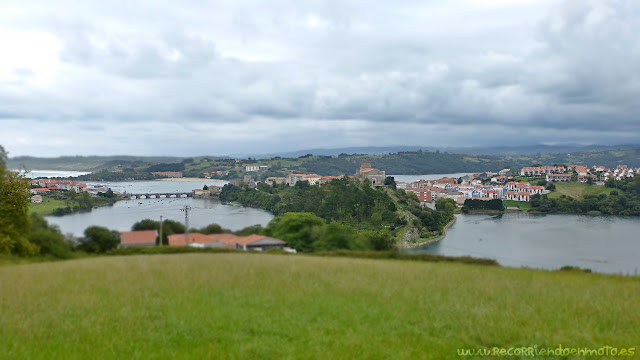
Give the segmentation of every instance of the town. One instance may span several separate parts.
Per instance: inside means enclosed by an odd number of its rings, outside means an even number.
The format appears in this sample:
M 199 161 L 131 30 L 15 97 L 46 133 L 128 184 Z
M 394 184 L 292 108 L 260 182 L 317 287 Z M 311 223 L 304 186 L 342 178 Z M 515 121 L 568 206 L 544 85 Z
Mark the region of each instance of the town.
M 237 186 L 244 184 L 250 187 L 255 187 L 262 182 L 271 185 L 285 184 L 291 187 L 303 181 L 312 186 L 326 183 L 334 179 L 345 176 L 362 181 L 368 181 L 373 186 L 393 186 L 406 192 L 415 194 L 423 205 L 429 205 L 441 198 L 452 198 L 459 206 L 463 205 L 466 199 L 492 200 L 497 199 L 529 202 L 535 194 L 548 194 L 555 188 L 554 183 L 578 183 L 599 186 L 603 186 L 607 180 L 620 180 L 633 177 L 640 174 L 640 168 L 630 168 L 625 165 L 620 165 L 612 169 L 599 165 L 589 167 L 582 165 L 566 165 L 524 167 L 519 170 L 503 169 L 496 173 L 490 172 L 473 173 L 457 178 L 444 177 L 436 180 L 419 180 L 410 183 L 389 181 L 385 171 L 373 168 L 371 162 L 363 161 L 354 175 L 330 176 L 323 176 L 316 174 L 301 174 L 293 173 L 283 177 L 268 177 L 263 181 L 255 181 L 252 173 L 269 170 L 267 166 L 255 165 L 245 165 L 246 171 L 242 179 L 230 179 L 228 183 Z M 38 179 L 30 181 L 33 204 L 43 201 L 42 195 L 54 191 L 63 191 L 88 192 L 92 197 L 105 196 L 111 190 L 101 186 L 89 186 L 85 183 L 69 180 Z M 180 197 L 196 197 L 201 198 L 217 195 L 223 187 L 211 185 L 201 189 L 193 189 L 189 194 L 117 194 L 120 198 L 163 197 L 175 196 Z M 159 178 L 182 178 L 182 172 L 153 172 Z

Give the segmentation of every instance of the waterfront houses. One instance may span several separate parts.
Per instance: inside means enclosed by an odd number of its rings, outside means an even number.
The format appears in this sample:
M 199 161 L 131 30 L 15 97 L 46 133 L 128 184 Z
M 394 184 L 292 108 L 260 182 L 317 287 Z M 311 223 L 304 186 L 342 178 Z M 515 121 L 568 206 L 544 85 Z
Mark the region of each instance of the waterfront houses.
M 522 176 L 539 176 L 549 174 L 557 174 L 564 173 L 567 169 L 563 167 L 549 166 L 543 166 L 541 167 L 526 167 L 522 168 L 521 173 Z
M 70 180 L 44 179 L 36 179 L 29 182 L 31 186 L 38 186 L 41 188 L 35 188 L 31 189 L 31 193 L 46 192 L 56 190 L 73 190 L 76 192 L 87 192 L 87 185 L 88 184 Z M 41 190 L 46 189 L 48 190 Z
M 466 199 L 472 199 L 487 200 L 498 199 L 522 201 L 530 201 L 531 197 L 536 194 L 546 194 L 550 192 L 542 186 L 533 185 L 528 182 L 521 182 L 511 181 L 504 183 L 502 179 L 492 178 L 490 182 L 483 184 L 482 181 L 469 176 L 459 184 L 450 178 L 445 178 L 434 180 L 419 180 L 412 183 L 405 184 L 404 189 L 406 192 L 415 194 L 423 205 L 441 198 L 451 198 L 459 204 L 463 204 Z M 480 173 L 476 175 L 483 177 L 487 173 Z

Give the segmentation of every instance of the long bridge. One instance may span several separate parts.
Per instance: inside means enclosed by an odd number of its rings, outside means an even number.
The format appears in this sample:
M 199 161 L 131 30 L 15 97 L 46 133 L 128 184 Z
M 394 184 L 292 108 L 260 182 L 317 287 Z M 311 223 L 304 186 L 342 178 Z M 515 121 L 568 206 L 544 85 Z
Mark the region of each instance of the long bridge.
M 128 194 L 126 193 L 121 195 L 121 199 L 149 199 L 172 198 L 187 198 L 192 197 L 192 193 L 188 192 L 183 192 L 179 193 L 148 193 Z

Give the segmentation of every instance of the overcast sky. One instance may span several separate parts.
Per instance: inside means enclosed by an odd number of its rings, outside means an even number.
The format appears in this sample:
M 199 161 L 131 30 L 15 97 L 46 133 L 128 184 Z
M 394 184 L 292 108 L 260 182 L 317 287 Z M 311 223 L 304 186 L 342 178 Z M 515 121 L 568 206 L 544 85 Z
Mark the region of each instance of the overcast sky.
M 216 155 L 355 146 L 412 145 L 431 146 L 467 146 L 574 143 L 591 144 L 640 143 L 640 1 L 572 0 L 419 0 L 377 1 L 251 0 L 113 1 L 91 0 L 22 0 L 0 3 L 0 143 L 14 156 L 102 155 L 117 154 L 154 155 Z

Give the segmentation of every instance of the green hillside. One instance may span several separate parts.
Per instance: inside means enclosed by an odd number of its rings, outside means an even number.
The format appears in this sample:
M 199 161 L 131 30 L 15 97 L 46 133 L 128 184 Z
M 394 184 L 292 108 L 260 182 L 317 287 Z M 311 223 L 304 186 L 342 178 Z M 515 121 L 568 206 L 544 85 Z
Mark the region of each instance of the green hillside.
M 607 346 L 640 349 L 640 306 L 637 301 L 640 285 L 638 278 L 567 272 L 551 272 L 472 265 L 254 254 L 185 254 L 148 256 L 106 257 L 61 262 L 2 266 L 0 272 L 0 358 L 9 359 L 446 359 L 458 358 L 457 349 L 531 346 L 597 348 Z
M 232 158 L 208 157 L 185 158 L 177 157 L 101 156 L 47 158 L 25 157 L 12 158 L 7 161 L 9 168 L 24 166 L 28 169 L 95 171 L 119 167 L 142 173 L 153 171 L 182 171 L 186 177 L 202 177 L 204 172 L 230 172 L 229 178 L 241 176 L 244 172 L 247 164 L 267 165 L 271 171 L 251 174 L 257 176 L 283 176 L 288 173 L 316 173 L 322 175 L 332 175 L 353 174 L 362 160 L 371 161 L 374 167 L 384 170 L 389 174 L 440 174 L 466 172 L 497 171 L 506 167 L 516 170 L 536 164 L 551 165 L 561 163 L 565 164 L 598 165 L 613 167 L 622 164 L 634 167 L 640 167 L 640 149 L 622 149 L 590 152 L 512 156 L 482 155 L 472 155 L 425 150 L 379 155 L 342 154 L 338 156 L 304 156 L 296 158 L 245 159 L 237 164 Z M 175 170 L 174 166 L 180 166 L 180 170 Z M 131 178 L 137 177 L 126 175 Z

